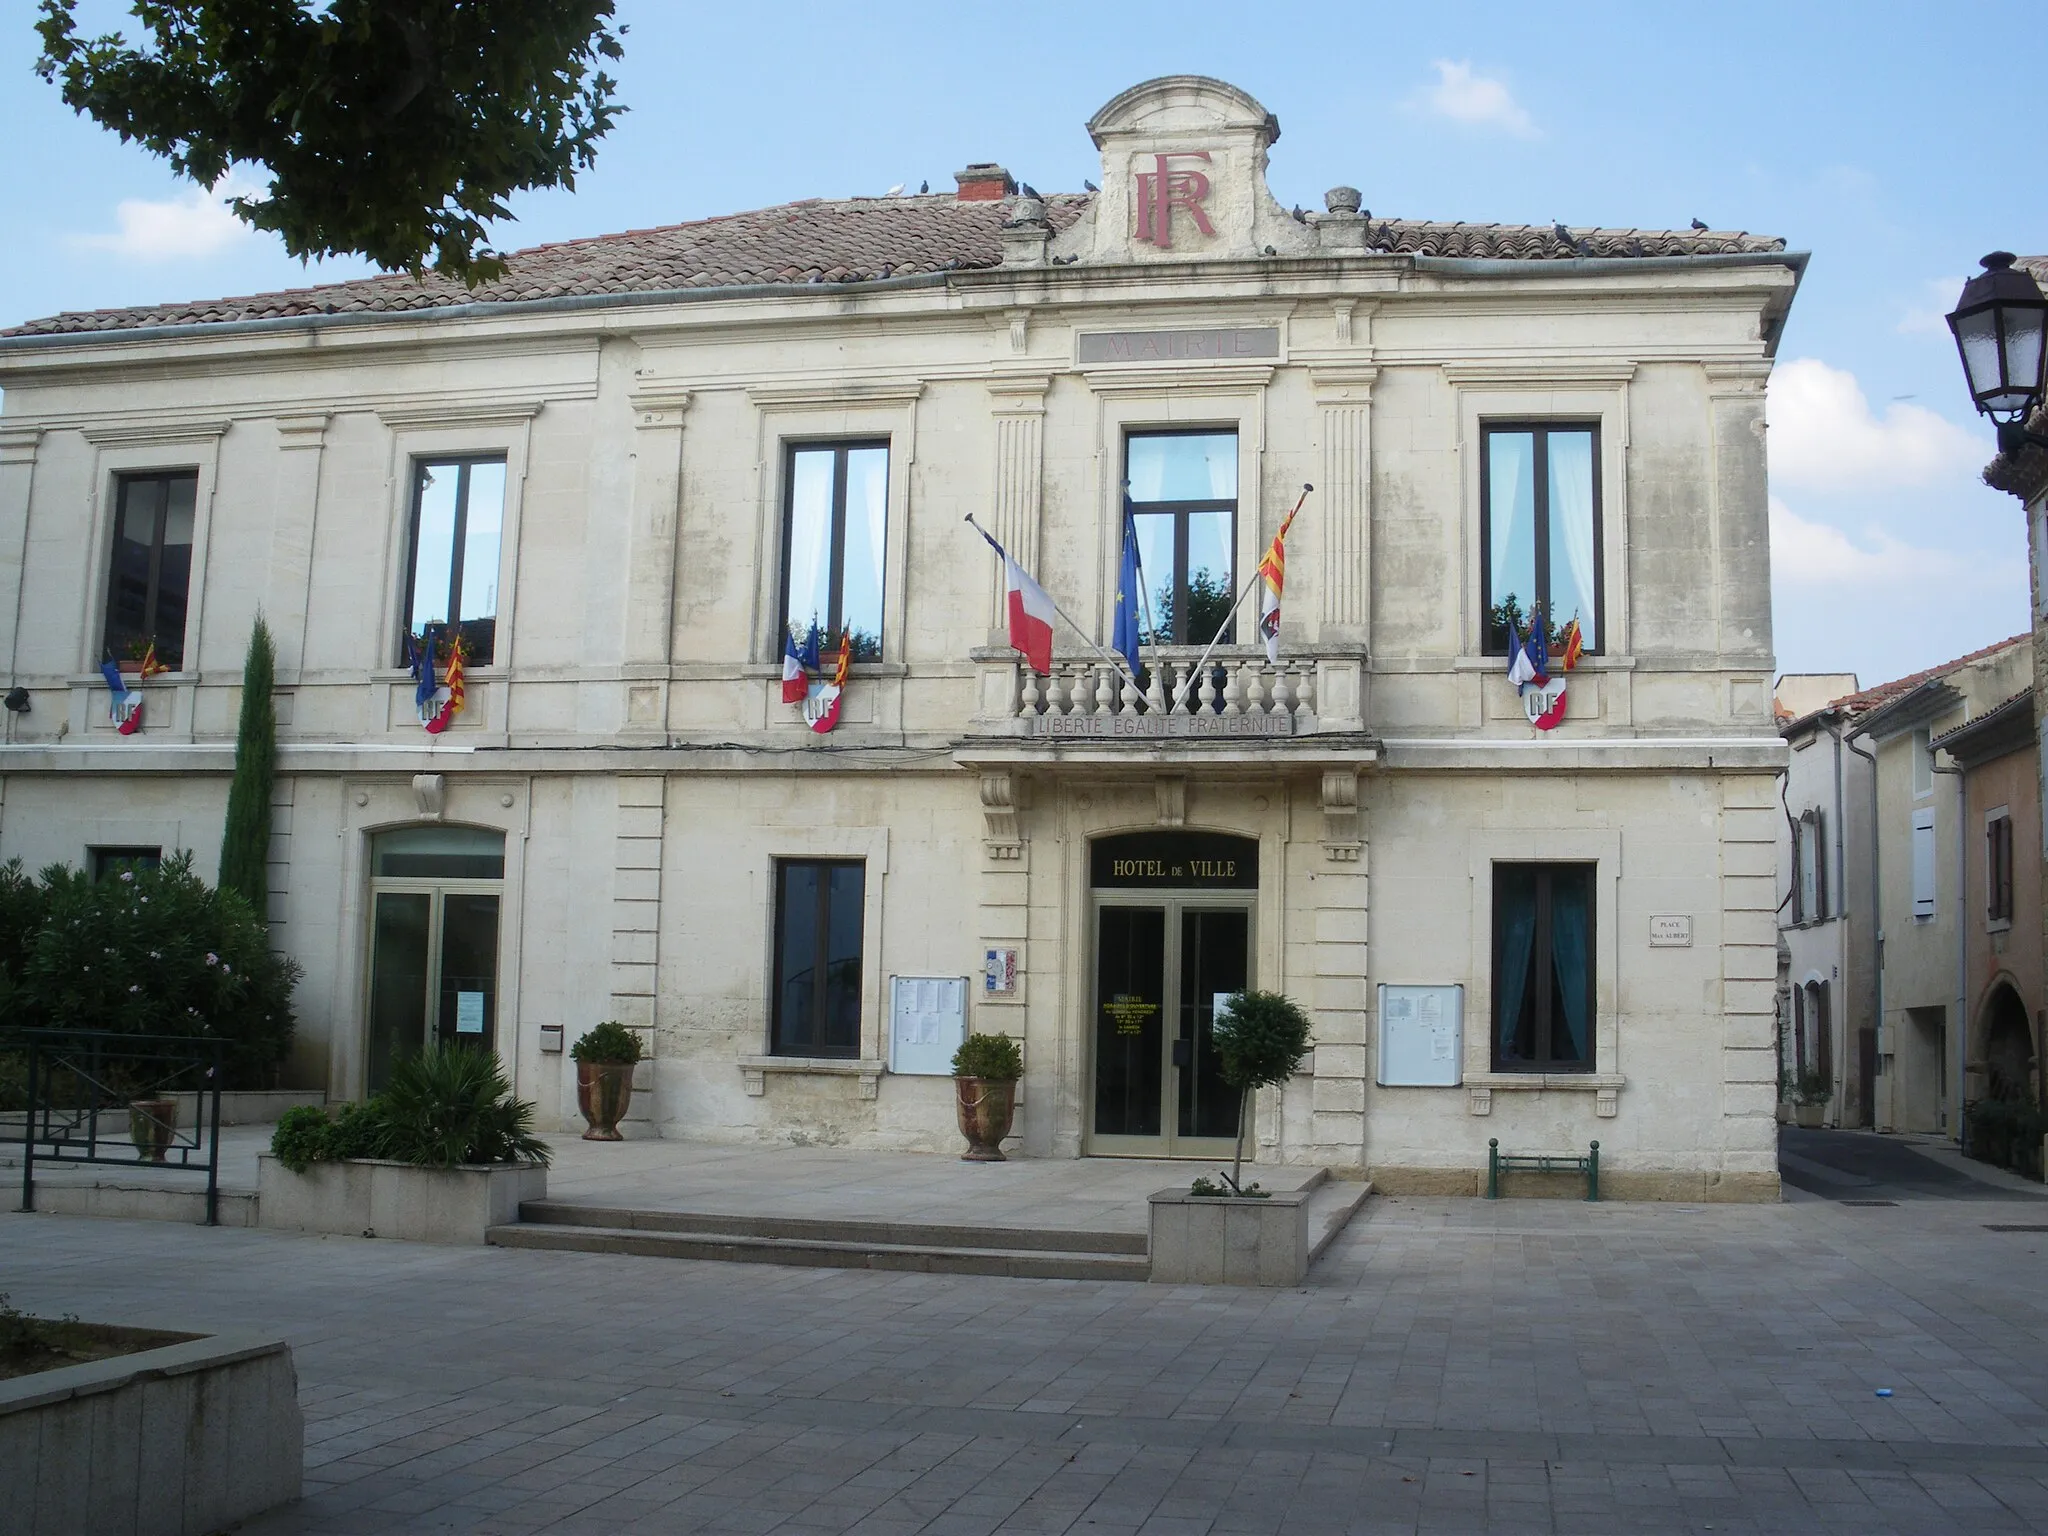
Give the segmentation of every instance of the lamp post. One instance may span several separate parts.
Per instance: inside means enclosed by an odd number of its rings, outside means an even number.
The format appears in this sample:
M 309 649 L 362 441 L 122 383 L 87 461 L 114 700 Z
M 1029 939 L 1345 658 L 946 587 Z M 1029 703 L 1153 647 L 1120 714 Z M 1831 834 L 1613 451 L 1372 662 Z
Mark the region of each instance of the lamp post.
M 2048 302 L 2031 273 L 2015 265 L 2013 253 L 1998 251 L 1981 258 L 1982 271 L 1966 283 L 1955 310 L 1946 317 L 1956 339 L 1973 403 L 1996 423 L 2000 453 L 2014 453 L 2029 443 L 2048 447 L 2048 438 L 2027 430 L 2025 423 L 2042 401 L 2048 327 Z

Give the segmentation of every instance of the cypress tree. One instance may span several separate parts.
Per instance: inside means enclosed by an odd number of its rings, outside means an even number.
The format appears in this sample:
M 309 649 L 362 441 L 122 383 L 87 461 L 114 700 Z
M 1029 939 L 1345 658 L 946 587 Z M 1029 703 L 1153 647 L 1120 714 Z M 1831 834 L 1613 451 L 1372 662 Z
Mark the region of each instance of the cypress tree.
M 271 799 L 276 757 L 276 726 L 273 700 L 274 650 L 270 633 L 260 613 L 254 620 L 245 663 L 233 778 L 229 796 L 220 860 L 219 887 L 240 893 L 251 905 L 259 921 L 267 921 L 267 860 L 271 822 Z

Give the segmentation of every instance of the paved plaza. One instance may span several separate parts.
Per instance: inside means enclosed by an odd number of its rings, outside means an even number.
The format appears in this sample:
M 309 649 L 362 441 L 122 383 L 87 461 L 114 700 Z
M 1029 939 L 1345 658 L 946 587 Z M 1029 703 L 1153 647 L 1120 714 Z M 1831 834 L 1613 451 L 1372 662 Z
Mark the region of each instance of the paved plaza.
M 2001 1197 L 1856 1206 L 1799 1194 L 1775 1207 L 1374 1198 L 1303 1288 L 1275 1292 L 802 1269 L 423 1245 L 59 1216 L 0 1216 L 0 1285 L 25 1309 L 171 1327 L 278 1330 L 294 1344 L 308 1424 L 307 1498 L 245 1527 L 254 1536 L 355 1532 L 860 1532 L 878 1536 L 1078 1533 L 1835 1531 L 1922 1533 L 2048 1529 L 2048 1204 L 2011 1187 Z

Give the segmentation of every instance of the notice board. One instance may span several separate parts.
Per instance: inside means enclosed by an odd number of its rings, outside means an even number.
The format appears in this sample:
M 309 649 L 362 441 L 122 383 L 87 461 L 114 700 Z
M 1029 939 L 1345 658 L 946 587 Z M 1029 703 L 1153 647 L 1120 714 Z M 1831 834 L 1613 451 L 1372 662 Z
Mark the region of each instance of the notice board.
M 1378 985 L 1378 1018 L 1377 1083 L 1383 1086 L 1458 1086 L 1462 1077 L 1462 985 Z
M 889 1070 L 897 1074 L 951 1076 L 953 1056 L 965 1038 L 968 977 L 891 976 Z

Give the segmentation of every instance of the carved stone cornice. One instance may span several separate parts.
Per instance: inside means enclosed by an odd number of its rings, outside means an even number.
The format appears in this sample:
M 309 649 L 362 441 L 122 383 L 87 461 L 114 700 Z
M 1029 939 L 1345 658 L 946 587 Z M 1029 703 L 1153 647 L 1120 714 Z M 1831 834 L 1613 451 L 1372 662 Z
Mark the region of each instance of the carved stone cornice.
M 1021 859 L 1022 841 L 1015 801 L 1016 787 L 1014 776 L 1007 772 L 984 773 L 980 778 L 979 789 L 985 824 L 985 848 L 989 859 L 1007 861 Z
M 1325 770 L 1321 779 L 1320 802 L 1324 820 L 1323 843 L 1326 858 L 1334 862 L 1358 862 L 1362 849 L 1358 804 L 1358 776 L 1354 769 Z

